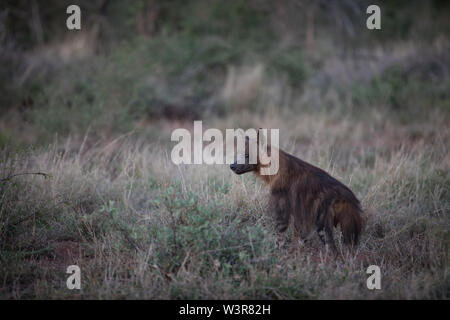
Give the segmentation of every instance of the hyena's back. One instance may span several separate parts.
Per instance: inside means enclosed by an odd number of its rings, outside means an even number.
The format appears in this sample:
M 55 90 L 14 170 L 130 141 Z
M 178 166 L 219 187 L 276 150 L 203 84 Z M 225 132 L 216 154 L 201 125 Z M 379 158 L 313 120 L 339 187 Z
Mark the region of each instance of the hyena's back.
M 272 201 L 276 209 L 278 230 L 282 231 L 286 230 L 288 225 L 290 216 L 293 216 L 295 229 L 304 231 L 302 233 L 310 231 L 314 226 L 323 241 L 329 244 L 334 248 L 334 242 L 332 234 L 332 228 L 340 224 L 346 244 L 356 245 L 362 228 L 361 207 L 359 202 L 350 189 L 321 169 L 307 163 L 295 157 L 283 152 L 281 156 L 283 160 L 277 177 L 271 185 L 272 193 Z

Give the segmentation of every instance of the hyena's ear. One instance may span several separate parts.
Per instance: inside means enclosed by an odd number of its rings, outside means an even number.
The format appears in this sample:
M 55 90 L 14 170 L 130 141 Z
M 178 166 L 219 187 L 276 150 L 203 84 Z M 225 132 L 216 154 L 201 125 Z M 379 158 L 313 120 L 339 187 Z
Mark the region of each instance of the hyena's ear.
M 258 160 L 260 164 L 264 166 L 270 164 L 270 146 L 268 143 L 266 134 L 267 130 L 268 129 L 264 129 L 260 128 L 259 127 L 257 135 L 258 139 Z
M 266 147 L 267 141 L 266 135 L 265 132 L 267 130 L 260 128 L 257 131 L 257 141 L 260 146 L 264 148 Z

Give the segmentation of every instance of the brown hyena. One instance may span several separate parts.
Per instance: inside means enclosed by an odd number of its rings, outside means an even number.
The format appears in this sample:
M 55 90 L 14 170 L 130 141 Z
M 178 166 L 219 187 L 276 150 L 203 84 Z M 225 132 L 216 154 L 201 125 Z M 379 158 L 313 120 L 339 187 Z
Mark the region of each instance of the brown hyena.
M 284 232 L 288 227 L 291 216 L 294 224 L 294 243 L 298 241 L 299 236 L 306 237 L 314 226 L 323 243 L 328 245 L 336 253 L 336 248 L 333 236 L 333 228 L 340 224 L 343 235 L 344 243 L 352 246 L 357 245 L 362 228 L 362 209 L 359 201 L 350 189 L 323 170 L 279 149 L 279 168 L 277 174 L 267 175 L 262 175 L 261 170 L 264 166 L 261 162 L 261 151 L 258 147 L 257 164 L 249 164 L 249 138 L 246 136 L 245 160 L 243 164 L 234 163 L 229 166 L 236 174 L 242 174 L 248 172 L 252 172 L 270 186 L 271 196 L 271 206 L 275 212 L 277 228 L 280 232 Z M 270 145 L 266 148 L 268 154 L 273 151 Z M 260 136 L 258 131 L 257 142 Z

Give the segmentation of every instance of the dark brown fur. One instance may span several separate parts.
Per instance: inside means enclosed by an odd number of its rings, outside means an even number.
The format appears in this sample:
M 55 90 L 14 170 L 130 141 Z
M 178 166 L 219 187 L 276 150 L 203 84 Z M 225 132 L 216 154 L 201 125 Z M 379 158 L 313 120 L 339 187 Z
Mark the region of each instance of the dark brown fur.
M 314 226 L 323 243 L 328 244 L 332 250 L 336 251 L 333 235 L 333 228 L 340 224 L 343 235 L 344 243 L 351 245 L 357 245 L 362 228 L 361 206 L 358 200 L 350 189 L 323 170 L 291 155 L 279 149 L 279 169 L 276 175 L 260 175 L 261 164 L 252 165 L 240 165 L 235 163 L 231 167 L 233 171 L 239 174 L 251 171 L 271 187 L 271 202 L 276 218 L 277 227 L 280 232 L 284 232 L 288 228 L 289 220 L 293 217 L 295 242 L 301 236 L 306 237 Z M 239 165 L 246 171 L 239 171 Z

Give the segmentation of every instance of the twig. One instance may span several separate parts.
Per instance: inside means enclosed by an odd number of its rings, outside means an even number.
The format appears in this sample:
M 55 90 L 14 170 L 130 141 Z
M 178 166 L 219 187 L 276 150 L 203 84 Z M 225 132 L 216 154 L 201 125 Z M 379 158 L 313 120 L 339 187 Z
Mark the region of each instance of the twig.
M 21 173 L 10 175 L 9 177 L 2 179 L 0 179 L 0 182 L 8 181 L 17 176 L 28 175 L 40 175 L 45 177 L 43 178 L 49 178 L 52 176 L 46 173 L 40 172 L 27 172 L 25 173 Z

